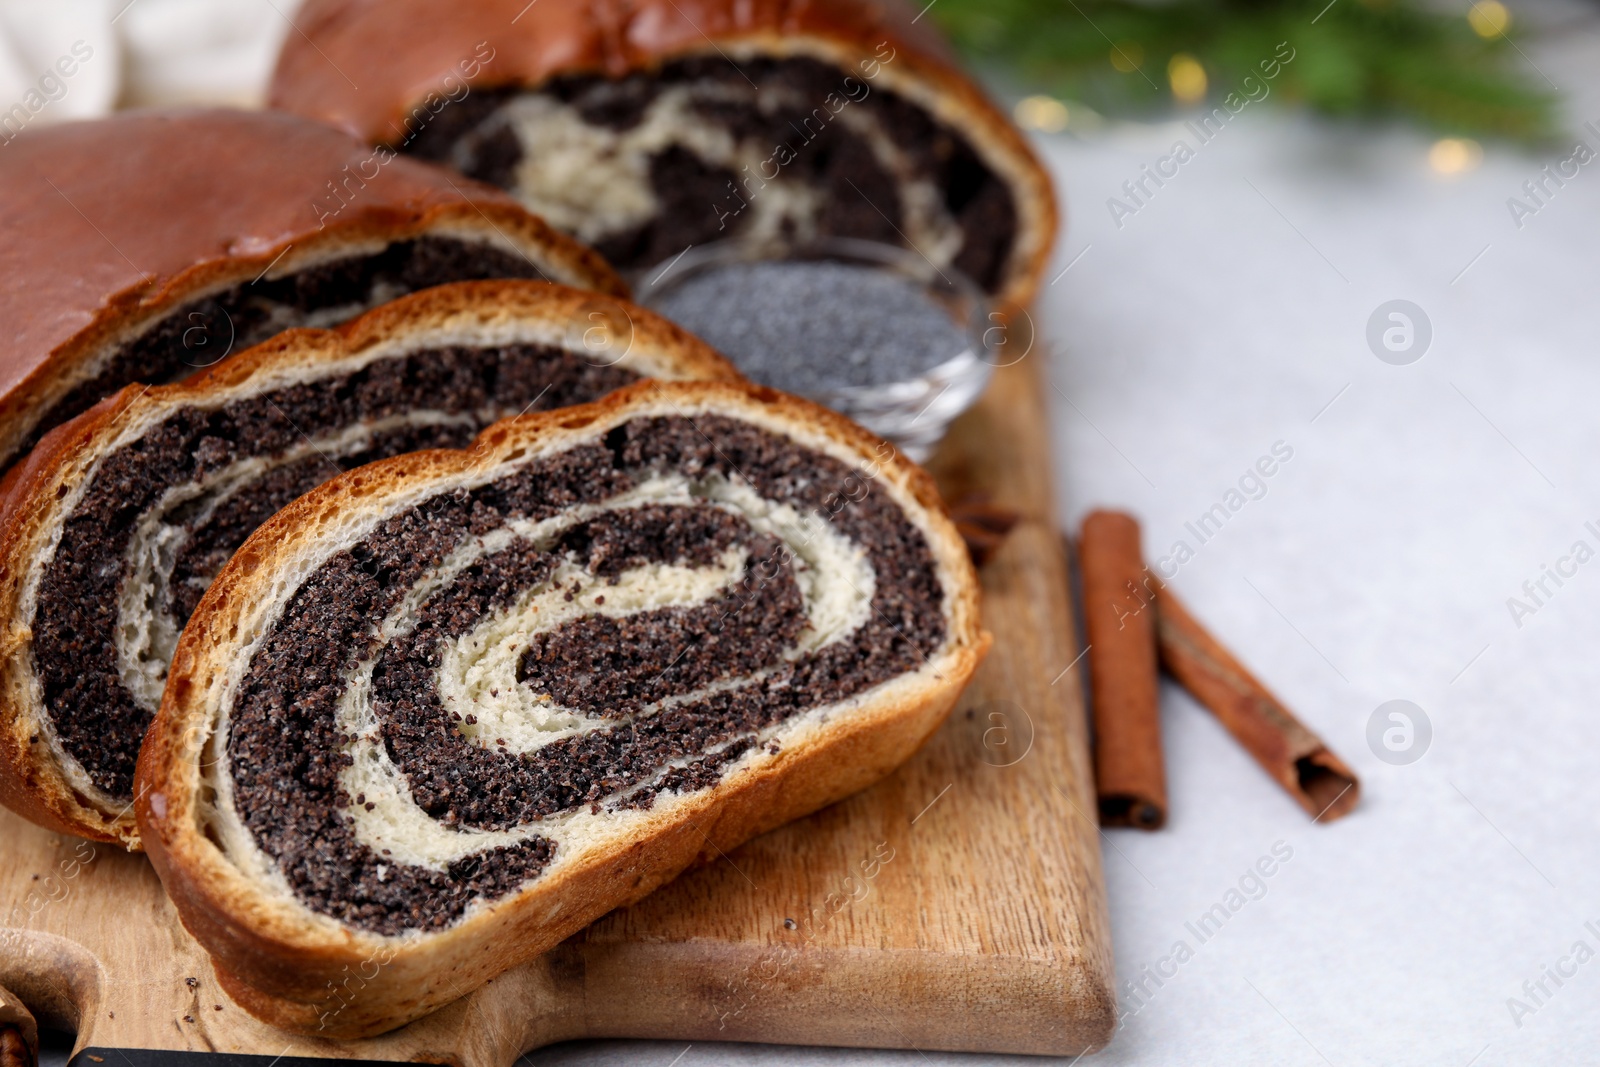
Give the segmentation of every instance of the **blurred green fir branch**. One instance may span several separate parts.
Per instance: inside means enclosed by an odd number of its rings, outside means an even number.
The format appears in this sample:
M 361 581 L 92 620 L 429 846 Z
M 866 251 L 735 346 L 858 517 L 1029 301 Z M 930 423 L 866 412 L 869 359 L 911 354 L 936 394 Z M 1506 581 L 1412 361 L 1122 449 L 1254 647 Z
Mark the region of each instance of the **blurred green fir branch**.
M 1342 117 L 1408 116 L 1444 133 L 1505 138 L 1531 145 L 1549 143 L 1558 133 L 1555 96 L 1525 73 L 1531 66 L 1505 32 L 1510 15 L 1496 0 L 1474 0 L 1467 17 L 1424 10 L 1412 0 L 1336 0 L 1324 11 L 1321 0 L 938 0 L 930 11 L 971 60 L 1001 69 L 1026 86 L 1115 115 L 1149 115 L 1175 103 L 1220 102 L 1231 92 L 1246 96 L 1245 77 L 1261 80 L 1263 67 L 1285 41 L 1295 56 L 1270 83 L 1270 98 Z

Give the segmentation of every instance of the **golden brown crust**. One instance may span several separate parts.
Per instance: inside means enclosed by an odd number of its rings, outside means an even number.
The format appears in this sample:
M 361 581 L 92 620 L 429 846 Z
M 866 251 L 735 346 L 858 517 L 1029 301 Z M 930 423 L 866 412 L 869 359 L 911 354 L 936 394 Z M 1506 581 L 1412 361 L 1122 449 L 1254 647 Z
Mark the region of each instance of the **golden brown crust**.
M 978 586 L 970 561 L 926 474 L 861 428 L 808 402 L 757 386 L 719 382 L 641 382 L 596 403 L 496 423 L 468 450 L 419 453 L 373 464 L 335 479 L 292 504 L 257 531 L 218 577 L 189 623 L 174 659 L 162 708 L 140 754 L 138 814 L 147 849 L 186 926 L 211 953 L 219 976 L 236 1000 L 269 1023 L 339 1037 L 368 1036 L 405 1023 L 554 945 L 606 911 L 638 899 L 688 866 L 869 785 L 910 756 L 941 723 L 986 651 L 990 640 L 978 621 Z M 436 933 L 393 938 L 352 930 L 260 888 L 229 862 L 200 826 L 201 754 L 209 738 L 221 682 L 240 653 L 241 637 L 268 623 L 262 597 L 340 519 L 354 512 L 377 518 L 441 480 L 504 469 L 510 458 L 590 438 L 635 415 L 708 412 L 743 418 L 872 466 L 929 538 L 950 602 L 949 642 L 921 675 L 899 681 L 851 712 L 791 741 L 770 761 L 737 769 L 717 787 L 655 810 L 629 842 L 545 874 L 530 886 Z M 363 981 L 331 1002 L 327 991 L 358 970 Z
M 146 111 L 27 132 L 0 152 L 0 318 L 0 467 L 11 461 L 41 417 L 75 385 L 91 379 L 116 346 L 186 302 L 263 277 L 274 277 L 368 247 L 430 233 L 462 236 L 521 253 L 555 281 L 626 297 L 627 287 L 594 251 L 549 227 L 503 192 L 415 160 L 393 157 L 379 165 L 370 146 L 335 130 L 285 114 L 218 110 Z M 348 201 L 329 191 L 347 179 Z
M 1024 307 L 1034 294 L 1049 257 L 1059 219 L 1050 178 L 1021 133 L 957 65 L 934 28 L 899 0 L 539 0 L 463 0 L 443 6 L 430 0 L 309 0 L 296 17 L 304 32 L 287 39 L 269 90 L 271 105 L 334 124 L 374 143 L 400 144 L 406 117 L 419 103 L 462 81 L 462 63 L 476 63 L 472 88 L 540 84 L 561 75 L 597 72 L 617 76 L 695 54 L 813 55 L 851 70 L 870 60 L 885 87 L 898 91 L 961 132 L 1012 189 L 1019 213 L 1018 242 L 997 299 L 1008 308 Z M 892 49 L 893 59 L 878 64 L 882 45 Z M 358 92 L 340 71 L 357 79 Z
M 94 840 L 140 847 L 133 813 L 75 789 L 48 747 L 48 731 L 41 731 L 26 600 L 71 502 L 71 489 L 84 483 L 92 468 L 128 432 L 179 407 L 195 403 L 216 405 L 274 382 L 322 374 L 372 348 L 429 330 L 512 321 L 533 326 L 548 324 L 574 348 L 595 328 L 593 317 L 626 333 L 625 353 L 606 356 L 644 375 L 675 379 L 739 379 L 737 371 L 701 341 L 653 313 L 609 296 L 541 282 L 497 280 L 451 284 L 423 291 L 382 306 L 332 330 L 295 329 L 238 354 L 181 383 L 159 387 L 130 386 L 52 432 L 0 482 L 0 666 L 0 802 L 42 826 Z

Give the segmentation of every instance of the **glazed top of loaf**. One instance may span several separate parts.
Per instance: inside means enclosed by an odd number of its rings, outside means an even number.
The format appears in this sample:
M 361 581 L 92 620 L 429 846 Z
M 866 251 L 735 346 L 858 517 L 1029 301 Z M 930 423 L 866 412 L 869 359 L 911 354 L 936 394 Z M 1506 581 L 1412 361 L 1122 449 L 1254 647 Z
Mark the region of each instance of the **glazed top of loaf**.
M 909 63 L 949 88 L 981 99 L 981 94 L 956 67 L 941 36 L 898 0 L 537 0 L 459 0 L 445 5 L 432 0 L 309 0 L 296 16 L 303 34 L 290 36 L 279 59 L 270 94 L 271 105 L 320 119 L 376 143 L 398 143 L 402 118 L 414 104 L 463 74 L 463 64 L 478 62 L 475 85 L 540 84 L 563 73 L 600 72 L 615 76 L 650 67 L 676 55 L 735 39 L 807 36 L 833 40 L 869 56 L 884 41 L 897 51 L 896 64 Z M 337 69 L 342 66 L 361 70 L 359 90 Z
M 342 167 L 360 172 L 365 188 L 324 227 L 358 233 L 414 222 L 433 207 L 465 200 L 515 204 L 503 193 L 411 160 L 396 157 L 377 168 L 370 147 L 336 130 L 281 113 L 186 109 L 151 111 L 27 131 L 0 148 L 0 315 L 0 395 L 9 391 L 64 343 L 109 314 L 156 300 L 176 277 L 194 268 L 237 258 L 258 259 L 263 268 L 299 236 L 323 231 L 318 202 L 336 203 L 327 183 L 343 179 Z

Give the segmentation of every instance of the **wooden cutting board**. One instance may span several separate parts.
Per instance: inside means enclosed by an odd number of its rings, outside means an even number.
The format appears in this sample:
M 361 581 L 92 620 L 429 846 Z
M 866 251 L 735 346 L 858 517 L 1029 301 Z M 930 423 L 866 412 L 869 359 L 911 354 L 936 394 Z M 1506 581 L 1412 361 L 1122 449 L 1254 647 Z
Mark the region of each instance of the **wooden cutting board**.
M 127 1049 L 180 1050 L 273 1057 L 338 1057 L 504 1067 L 529 1048 L 577 1037 L 635 1037 L 1076 1055 L 1107 1042 L 1115 1024 L 1113 976 L 1081 686 L 1063 556 L 1055 523 L 1041 377 L 1032 358 L 999 371 L 982 402 L 956 425 L 932 465 L 948 500 L 979 489 L 1025 516 L 983 571 L 985 622 L 997 638 L 993 650 L 949 722 L 905 768 L 864 793 L 707 862 L 633 907 L 611 914 L 555 950 L 425 1019 L 378 1039 L 342 1044 L 284 1033 L 257 1022 L 222 994 L 202 950 L 183 930 L 145 858 L 43 831 L 0 809 L 0 982 L 42 1018 L 78 1033 L 78 1064 L 155 1062 Z M 207 1055 L 194 1062 L 251 1062 Z

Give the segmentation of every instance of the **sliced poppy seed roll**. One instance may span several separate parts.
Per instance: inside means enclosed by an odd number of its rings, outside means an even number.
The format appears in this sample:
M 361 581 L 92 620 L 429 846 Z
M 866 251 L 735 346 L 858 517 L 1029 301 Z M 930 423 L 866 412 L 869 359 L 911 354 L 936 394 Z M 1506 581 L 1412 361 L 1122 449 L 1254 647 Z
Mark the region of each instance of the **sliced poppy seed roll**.
M 228 992 L 264 1021 L 344 1037 L 379 1033 L 423 1014 L 550 948 L 609 910 L 636 900 L 692 863 L 871 784 L 908 757 L 941 723 L 987 649 L 973 567 L 926 474 L 854 424 L 804 401 L 742 383 L 642 382 L 595 404 L 496 424 L 470 450 L 420 453 L 360 468 L 301 498 L 260 529 L 224 569 L 183 633 L 161 711 L 140 756 L 138 813 L 146 847 L 185 923 L 208 950 Z M 384 962 L 358 990 L 340 988 L 338 977 L 375 958 Z
M 625 273 L 663 262 L 691 246 L 721 239 L 859 238 L 914 248 L 940 269 L 956 267 L 1004 305 L 1023 306 L 1037 286 L 1054 238 L 1057 214 L 1049 175 L 1013 123 L 958 66 L 919 4 L 888 0 L 501 0 L 310 0 L 296 16 L 305 33 L 287 38 L 270 90 L 273 106 L 332 123 L 374 143 L 443 163 L 512 192 L 529 208 L 593 245 Z
M 738 377 L 712 350 L 662 319 L 610 297 L 536 281 L 484 281 L 439 287 L 397 300 L 332 331 L 293 330 L 183 383 L 155 388 L 132 386 L 52 432 L 9 476 L 0 495 L 0 608 L 5 622 L 0 689 L 0 801 L 43 825 L 93 839 L 138 845 L 131 803 L 137 750 L 160 701 L 169 660 L 183 626 L 220 567 L 263 520 L 313 486 L 362 463 L 423 448 L 461 447 L 497 418 L 589 401 L 642 378 Z
M 174 108 L 26 130 L 0 153 L 0 322 L 0 471 L 54 427 L 130 383 L 159 384 L 179 380 L 290 327 L 334 325 L 395 297 L 430 286 L 472 279 L 531 277 L 626 296 L 626 286 L 595 252 L 554 229 L 500 191 L 286 113 Z

